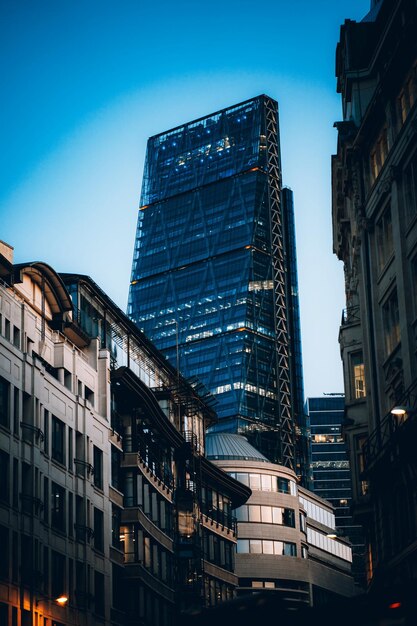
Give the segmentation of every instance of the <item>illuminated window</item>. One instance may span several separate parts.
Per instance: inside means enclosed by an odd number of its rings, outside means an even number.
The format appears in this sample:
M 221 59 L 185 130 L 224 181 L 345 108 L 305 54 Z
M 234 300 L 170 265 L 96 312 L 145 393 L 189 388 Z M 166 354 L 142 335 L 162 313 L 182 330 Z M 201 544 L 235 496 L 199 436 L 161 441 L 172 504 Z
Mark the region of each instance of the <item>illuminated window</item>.
M 388 128 L 384 127 L 377 139 L 370 152 L 371 180 L 373 183 L 378 176 L 383 166 L 386 159 L 388 152 L 388 148 L 387 129 Z
M 366 396 L 365 376 L 363 358 L 362 352 L 358 352 L 351 355 L 351 366 L 353 385 L 353 394 L 355 399 L 360 399 Z
M 414 68 L 412 73 L 408 76 L 405 82 L 398 98 L 398 104 L 401 122 L 404 123 L 407 117 L 417 98 L 416 77 L 416 68 Z

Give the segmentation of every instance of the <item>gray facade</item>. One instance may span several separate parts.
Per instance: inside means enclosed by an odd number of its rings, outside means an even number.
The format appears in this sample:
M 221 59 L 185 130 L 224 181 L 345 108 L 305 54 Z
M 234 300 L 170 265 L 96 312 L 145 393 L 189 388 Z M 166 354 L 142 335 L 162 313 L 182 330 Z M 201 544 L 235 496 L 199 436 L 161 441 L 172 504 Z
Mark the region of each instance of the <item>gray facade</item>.
M 113 625 L 170 626 L 186 611 L 211 606 L 233 597 L 238 582 L 234 570 L 236 523 L 232 510 L 246 501 L 251 491 L 211 464 L 204 456 L 205 428 L 216 415 L 126 316 L 88 276 L 59 275 L 46 263 L 13 264 L 12 248 L 0 242 L 0 624 L 70 626 Z
M 368 583 L 373 588 L 401 585 L 417 580 L 417 516 L 415 443 L 417 439 L 416 380 L 417 250 L 417 72 L 417 8 L 415 2 L 381 0 L 359 24 L 348 19 L 342 27 L 336 55 L 337 86 L 342 98 L 343 120 L 336 124 L 338 131 L 338 150 L 332 161 L 333 217 L 333 244 L 335 253 L 344 264 L 347 309 L 343 312 L 339 339 L 344 370 L 346 405 L 346 431 L 353 477 L 353 510 L 355 518 L 366 529 Z

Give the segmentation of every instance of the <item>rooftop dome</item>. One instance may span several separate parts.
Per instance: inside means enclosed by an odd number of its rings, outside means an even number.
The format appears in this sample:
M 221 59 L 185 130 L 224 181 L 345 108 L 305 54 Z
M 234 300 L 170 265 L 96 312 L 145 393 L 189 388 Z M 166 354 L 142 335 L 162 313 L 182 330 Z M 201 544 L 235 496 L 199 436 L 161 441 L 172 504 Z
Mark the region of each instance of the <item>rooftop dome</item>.
M 229 433 L 211 433 L 206 435 L 206 457 L 210 460 L 240 460 L 264 462 L 269 462 L 267 458 L 261 454 L 258 450 L 251 445 L 246 438 L 240 435 Z

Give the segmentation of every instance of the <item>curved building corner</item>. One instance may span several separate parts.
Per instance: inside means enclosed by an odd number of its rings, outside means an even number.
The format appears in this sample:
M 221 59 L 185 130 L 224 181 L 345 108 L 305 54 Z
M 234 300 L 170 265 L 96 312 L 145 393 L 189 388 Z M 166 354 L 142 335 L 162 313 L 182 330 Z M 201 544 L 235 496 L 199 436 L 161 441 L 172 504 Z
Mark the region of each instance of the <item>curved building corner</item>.
M 245 504 L 239 507 L 235 512 L 238 522 L 238 535 L 235 571 L 239 579 L 238 594 L 268 589 L 293 606 L 305 605 L 316 606 L 340 597 L 354 596 L 354 586 L 351 570 L 352 555 L 350 544 L 345 540 L 336 536 L 333 505 L 298 485 L 295 473 L 286 467 L 271 463 L 242 436 L 226 433 L 213 433 L 206 437 L 206 456 L 231 476 L 251 488 L 252 494 Z

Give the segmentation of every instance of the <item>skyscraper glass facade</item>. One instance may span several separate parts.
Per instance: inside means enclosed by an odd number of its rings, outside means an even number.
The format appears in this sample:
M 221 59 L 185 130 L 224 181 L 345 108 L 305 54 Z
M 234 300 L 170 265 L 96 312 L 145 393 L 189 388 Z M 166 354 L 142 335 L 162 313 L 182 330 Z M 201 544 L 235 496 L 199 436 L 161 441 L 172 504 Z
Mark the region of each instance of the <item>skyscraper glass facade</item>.
M 331 502 L 335 509 L 335 517 L 337 530 L 342 535 L 349 538 L 352 544 L 353 560 L 352 572 L 358 585 L 364 586 L 364 543 L 362 527 L 353 523 L 351 510 L 352 496 L 351 474 L 346 445 L 342 433 L 342 429 L 344 417 L 345 399 L 343 395 L 330 395 L 322 397 L 307 398 L 306 405 L 306 412 L 309 416 L 311 435 L 312 464 L 314 485 L 313 490 L 321 497 Z
M 197 377 L 217 399 L 218 429 L 245 433 L 262 452 L 273 461 L 293 466 L 295 433 L 291 400 L 291 382 L 289 336 L 287 313 L 287 270 L 284 243 L 277 103 L 266 96 L 261 96 L 150 138 L 148 143 L 129 296 L 129 315 L 167 357 L 187 377 Z

